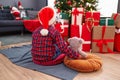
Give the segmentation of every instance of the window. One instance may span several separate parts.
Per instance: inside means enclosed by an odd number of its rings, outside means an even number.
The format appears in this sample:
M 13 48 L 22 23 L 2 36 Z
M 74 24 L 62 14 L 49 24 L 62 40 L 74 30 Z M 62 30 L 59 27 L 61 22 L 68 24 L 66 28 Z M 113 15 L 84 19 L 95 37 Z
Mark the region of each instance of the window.
M 111 17 L 112 13 L 117 13 L 118 1 L 119 0 L 99 0 L 98 7 L 98 11 L 100 11 L 102 17 Z

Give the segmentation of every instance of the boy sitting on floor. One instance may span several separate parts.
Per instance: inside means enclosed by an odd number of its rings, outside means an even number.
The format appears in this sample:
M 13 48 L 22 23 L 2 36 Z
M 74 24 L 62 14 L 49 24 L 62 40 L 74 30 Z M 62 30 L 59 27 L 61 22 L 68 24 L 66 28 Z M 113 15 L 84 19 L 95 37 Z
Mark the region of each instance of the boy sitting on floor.
M 76 59 L 81 58 L 81 55 L 80 54 L 75 52 L 69 47 L 68 46 L 67 44 L 63 39 L 59 31 L 56 30 L 54 26 L 55 18 L 56 18 L 55 11 L 51 8 L 47 6 L 47 7 L 42 8 L 38 13 L 38 17 L 41 24 L 41 26 L 34 31 L 32 37 L 32 50 L 31 48 L 33 62 L 37 64 L 44 65 L 48 66 L 53 65 L 59 64 L 63 62 L 65 56 L 70 56 L 68 57 Z

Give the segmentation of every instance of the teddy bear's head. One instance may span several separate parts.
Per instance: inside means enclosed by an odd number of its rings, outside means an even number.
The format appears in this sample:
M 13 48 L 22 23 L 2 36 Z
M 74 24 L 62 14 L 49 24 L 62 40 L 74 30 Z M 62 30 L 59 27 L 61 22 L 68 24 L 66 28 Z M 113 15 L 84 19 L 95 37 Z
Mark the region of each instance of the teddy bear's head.
M 68 42 L 71 48 L 75 51 L 79 50 L 78 49 L 78 48 L 82 50 L 82 44 L 84 41 L 82 38 L 74 37 L 71 38 L 70 39 L 69 37 Z
M 84 57 L 86 57 L 87 54 L 83 51 L 82 50 L 82 45 L 84 41 L 82 38 L 74 37 L 70 38 L 69 37 L 68 42 L 69 44 L 72 49 L 73 50 L 79 53 Z

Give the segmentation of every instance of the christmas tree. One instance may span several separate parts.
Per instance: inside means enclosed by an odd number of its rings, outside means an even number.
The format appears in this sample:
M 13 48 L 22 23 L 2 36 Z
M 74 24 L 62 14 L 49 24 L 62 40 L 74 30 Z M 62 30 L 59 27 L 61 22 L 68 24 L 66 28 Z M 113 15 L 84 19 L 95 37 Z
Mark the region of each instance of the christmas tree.
M 65 13 L 69 15 L 70 18 L 71 16 L 71 12 L 73 7 L 83 7 L 85 12 L 87 11 L 94 10 L 98 10 L 96 9 L 98 1 L 99 0 L 55 0 L 54 5 L 55 3 L 55 8 L 56 8 L 58 13 L 59 12 Z

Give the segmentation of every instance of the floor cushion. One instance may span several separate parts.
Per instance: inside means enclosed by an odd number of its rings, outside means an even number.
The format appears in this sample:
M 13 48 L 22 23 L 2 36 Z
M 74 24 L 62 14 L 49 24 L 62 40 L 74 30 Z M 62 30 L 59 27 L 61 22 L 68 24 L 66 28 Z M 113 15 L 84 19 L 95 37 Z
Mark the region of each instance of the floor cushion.
M 99 70 L 102 66 L 102 59 L 98 56 L 94 54 L 88 54 L 88 56 L 85 60 L 84 58 L 80 59 L 72 59 L 66 56 L 64 59 L 64 64 L 68 67 L 74 70 L 81 72 L 91 72 Z

